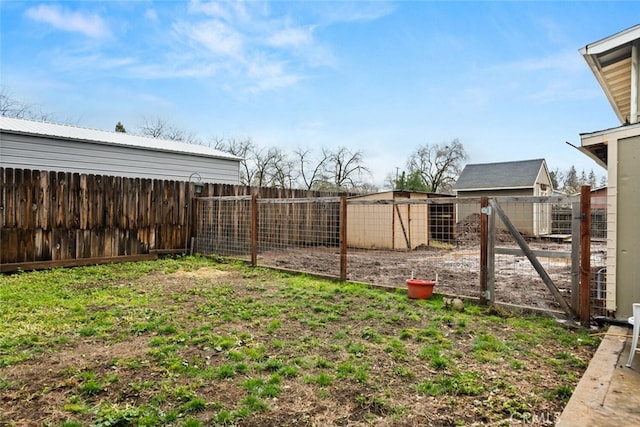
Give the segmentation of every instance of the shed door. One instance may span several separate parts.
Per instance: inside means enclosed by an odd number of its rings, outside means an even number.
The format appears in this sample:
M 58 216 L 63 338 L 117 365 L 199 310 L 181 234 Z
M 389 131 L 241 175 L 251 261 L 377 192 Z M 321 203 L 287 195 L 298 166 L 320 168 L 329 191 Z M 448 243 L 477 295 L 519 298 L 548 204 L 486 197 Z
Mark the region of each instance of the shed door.
M 551 205 L 547 203 L 535 203 L 533 208 L 534 212 L 534 225 L 533 229 L 536 236 L 550 234 L 551 230 Z M 550 196 L 551 187 L 540 183 L 538 186 L 538 196 Z

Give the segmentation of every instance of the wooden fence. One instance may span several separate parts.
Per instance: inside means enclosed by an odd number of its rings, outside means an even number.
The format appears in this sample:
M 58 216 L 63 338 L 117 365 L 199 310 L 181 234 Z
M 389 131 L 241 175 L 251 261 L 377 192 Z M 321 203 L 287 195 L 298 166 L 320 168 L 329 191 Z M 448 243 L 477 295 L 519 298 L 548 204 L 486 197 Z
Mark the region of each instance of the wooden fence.
M 185 242 L 188 206 L 194 191 L 194 182 L 143 179 L 72 173 L 0 168 L 0 271 L 10 271 L 92 263 L 124 257 L 137 260 L 150 254 L 183 250 Z M 201 196 L 233 196 L 258 194 L 263 198 L 313 197 L 323 193 L 300 190 L 291 190 L 237 186 L 226 184 L 205 184 Z

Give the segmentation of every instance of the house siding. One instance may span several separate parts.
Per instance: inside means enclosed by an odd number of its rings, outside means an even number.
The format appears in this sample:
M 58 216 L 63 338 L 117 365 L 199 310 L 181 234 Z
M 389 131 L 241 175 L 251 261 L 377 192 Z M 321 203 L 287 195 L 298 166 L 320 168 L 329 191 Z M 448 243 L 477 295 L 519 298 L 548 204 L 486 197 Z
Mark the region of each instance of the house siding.
M 239 184 L 239 160 L 219 158 L 203 155 L 152 150 L 145 148 L 103 144 L 96 142 L 80 141 L 54 138 L 42 136 L 33 136 L 2 132 L 0 136 L 0 165 L 9 168 L 20 168 L 37 170 L 58 171 L 128 177 L 186 181 L 193 172 L 197 172 L 205 182 L 232 184 Z
M 617 263 L 615 267 L 617 284 L 616 298 L 619 303 L 617 309 L 617 318 L 623 318 L 632 315 L 632 303 L 640 301 L 640 265 L 637 260 L 640 252 L 640 230 L 637 225 L 637 214 L 640 210 L 640 189 L 637 185 L 640 181 L 640 136 L 618 140 L 617 148 L 617 168 L 614 172 L 617 176 L 617 236 L 616 257 Z

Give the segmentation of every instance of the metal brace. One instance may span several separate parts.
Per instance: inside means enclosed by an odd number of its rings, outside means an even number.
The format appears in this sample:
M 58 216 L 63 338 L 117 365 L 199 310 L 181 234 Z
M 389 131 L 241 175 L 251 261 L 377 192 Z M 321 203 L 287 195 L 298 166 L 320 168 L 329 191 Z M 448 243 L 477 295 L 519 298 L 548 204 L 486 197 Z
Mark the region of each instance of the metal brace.
M 491 207 L 489 206 L 481 208 L 481 212 L 482 214 L 491 215 L 492 213 Z

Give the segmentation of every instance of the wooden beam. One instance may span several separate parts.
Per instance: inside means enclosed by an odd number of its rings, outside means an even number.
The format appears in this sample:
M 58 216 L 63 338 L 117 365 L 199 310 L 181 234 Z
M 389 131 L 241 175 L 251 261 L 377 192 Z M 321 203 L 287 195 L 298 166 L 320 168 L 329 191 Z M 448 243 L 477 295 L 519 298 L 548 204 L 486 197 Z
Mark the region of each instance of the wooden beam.
M 590 236 L 591 228 L 590 186 L 581 186 L 580 215 L 581 216 L 580 231 L 580 292 L 579 296 L 580 306 L 579 312 L 580 316 L 580 320 L 583 326 L 589 326 L 590 320 L 590 300 L 591 278 L 590 252 L 591 246 Z
M 532 253 L 538 257 L 550 258 L 569 259 L 573 256 L 570 252 L 543 250 L 531 250 Z M 517 248 L 495 247 L 495 253 L 500 254 L 520 256 L 525 256 L 525 253 L 521 249 Z
M 572 203 L 571 218 L 571 252 L 572 256 L 571 261 L 571 303 L 573 308 L 576 313 L 579 312 L 580 278 L 580 256 L 581 252 L 580 241 L 580 229 L 581 225 L 580 206 L 580 202 Z
M 401 214 L 399 208 L 397 204 L 394 205 L 394 206 L 403 232 L 407 248 L 407 249 L 411 249 L 411 243 L 406 231 L 404 223 L 401 217 Z
M 158 253 L 152 253 L 148 254 L 143 254 L 123 256 L 92 258 L 83 258 L 62 260 L 50 261 L 41 261 L 17 263 L 0 264 L 0 273 L 7 273 L 19 271 L 28 271 L 67 267 L 72 267 L 103 264 L 125 262 L 132 262 L 154 260 L 158 259 Z

